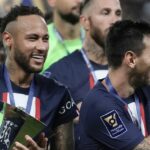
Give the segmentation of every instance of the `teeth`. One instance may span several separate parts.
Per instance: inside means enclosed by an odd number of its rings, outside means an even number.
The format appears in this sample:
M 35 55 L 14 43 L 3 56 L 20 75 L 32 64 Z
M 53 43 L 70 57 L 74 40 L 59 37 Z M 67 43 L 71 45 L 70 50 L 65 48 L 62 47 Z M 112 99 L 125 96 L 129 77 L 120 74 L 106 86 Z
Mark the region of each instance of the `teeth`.
M 32 58 L 39 59 L 43 59 L 44 58 L 44 54 L 32 54 Z
M 39 59 L 43 59 L 45 57 L 41 56 L 37 55 L 39 56 L 33 56 L 33 58 Z

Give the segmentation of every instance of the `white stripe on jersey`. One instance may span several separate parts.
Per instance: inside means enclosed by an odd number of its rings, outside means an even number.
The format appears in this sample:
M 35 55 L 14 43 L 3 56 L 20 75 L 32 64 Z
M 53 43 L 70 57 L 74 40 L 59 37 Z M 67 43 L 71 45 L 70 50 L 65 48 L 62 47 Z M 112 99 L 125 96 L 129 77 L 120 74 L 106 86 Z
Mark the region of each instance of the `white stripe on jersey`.
M 129 108 L 132 113 L 133 117 L 137 119 L 138 120 L 137 110 L 135 102 L 132 102 L 128 104 Z M 144 121 L 143 123 L 142 117 L 140 117 L 141 119 L 141 130 L 144 137 L 146 135 L 145 130 Z
M 107 76 L 108 72 L 108 70 L 95 70 L 94 73 L 96 77 L 96 79 L 99 79 L 97 80 L 105 78 Z
M 15 101 L 16 108 L 17 107 L 21 107 L 25 109 L 27 104 L 28 96 L 28 95 L 16 93 L 13 93 Z M 36 112 L 35 108 L 36 110 L 36 102 L 35 104 L 36 100 L 36 97 L 33 97 L 33 98 L 30 114 L 31 116 L 35 117 L 35 113 L 36 115 L 35 111 Z M 7 92 L 7 103 L 10 104 L 9 92 L 8 94 Z

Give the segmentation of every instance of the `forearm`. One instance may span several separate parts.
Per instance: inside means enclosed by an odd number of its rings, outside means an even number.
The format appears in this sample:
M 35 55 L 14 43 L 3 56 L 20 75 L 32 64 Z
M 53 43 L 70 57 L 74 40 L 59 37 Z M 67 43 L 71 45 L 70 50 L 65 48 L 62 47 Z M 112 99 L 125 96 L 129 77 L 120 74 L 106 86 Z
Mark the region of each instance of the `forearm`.
M 144 139 L 141 143 L 136 146 L 133 150 L 150 150 L 150 137 L 148 135 L 148 137 Z
M 53 138 L 52 145 L 52 150 L 74 150 L 74 139 L 73 124 L 74 123 L 70 122 L 59 126 L 56 130 L 56 134 Z

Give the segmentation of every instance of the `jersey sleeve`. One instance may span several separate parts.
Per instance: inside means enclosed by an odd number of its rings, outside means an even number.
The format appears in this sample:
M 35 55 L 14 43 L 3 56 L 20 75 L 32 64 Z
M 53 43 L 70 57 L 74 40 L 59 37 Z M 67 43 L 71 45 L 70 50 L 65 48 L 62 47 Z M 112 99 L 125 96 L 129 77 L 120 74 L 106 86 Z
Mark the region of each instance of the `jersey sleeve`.
M 130 150 L 132 149 L 141 142 L 144 138 L 141 132 L 135 124 L 134 125 L 129 115 L 122 109 L 126 109 L 122 107 L 122 108 L 117 105 L 114 105 L 112 102 L 110 106 L 110 104 L 105 102 L 105 106 L 104 107 L 103 103 L 97 104 L 92 107 L 91 111 L 87 111 L 86 117 L 84 125 L 85 125 L 85 130 L 87 134 L 95 140 L 102 144 L 107 145 L 105 146 L 111 149 L 116 149 L 116 148 L 120 150 Z M 108 101 L 106 98 L 105 101 Z
M 66 123 L 72 120 L 76 117 L 78 116 L 78 110 L 76 105 L 74 101 L 70 95 L 69 91 L 66 89 L 66 91 L 64 95 L 62 100 L 61 101 L 56 113 L 55 127 L 56 126 L 57 126 L 61 124 Z

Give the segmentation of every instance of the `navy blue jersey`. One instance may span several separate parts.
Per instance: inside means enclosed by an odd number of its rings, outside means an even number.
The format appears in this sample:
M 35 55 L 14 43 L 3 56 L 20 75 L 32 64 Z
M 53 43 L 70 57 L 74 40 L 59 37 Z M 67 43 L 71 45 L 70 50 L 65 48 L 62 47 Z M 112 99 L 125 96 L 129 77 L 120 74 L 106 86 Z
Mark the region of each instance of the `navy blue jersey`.
M 64 84 L 68 87 L 70 91 L 72 96 L 76 103 L 78 103 L 84 100 L 87 94 L 94 84 L 94 82 L 92 78 L 90 69 L 88 67 L 80 50 L 78 50 L 69 55 L 70 56 L 65 57 L 52 65 L 49 69 L 45 71 L 44 75 L 49 76 L 49 74 L 51 78 L 54 78 Z M 108 66 L 106 65 L 100 65 L 90 61 L 94 71 L 94 73 L 97 79 L 99 79 L 104 78 L 107 74 L 108 70 Z M 75 149 L 78 149 L 78 142 L 77 142 L 79 139 L 79 132 L 78 128 L 79 128 L 78 124 L 75 124 Z
M 84 100 L 85 96 L 86 96 L 90 89 L 90 71 L 80 51 L 75 51 L 75 52 L 55 63 L 47 70 L 46 70 L 44 74 L 45 76 L 49 76 L 49 74 L 51 78 L 54 78 L 64 84 L 68 87 L 70 91 L 72 96 L 76 103 L 80 102 L 80 101 Z M 105 77 L 108 71 L 108 66 L 106 65 L 100 65 L 90 61 L 94 69 L 96 77 L 99 79 Z
M 59 125 L 70 121 L 77 116 L 77 108 L 67 89 L 62 85 L 59 84 L 55 81 L 51 79 L 45 78 L 45 77 L 38 74 L 35 74 L 35 84 L 34 95 L 31 108 L 30 115 L 41 121 L 47 125 L 49 130 L 52 130 Z M 17 107 L 26 108 L 27 101 L 29 92 L 29 88 L 23 88 L 19 87 L 12 83 L 13 93 L 15 101 L 15 103 Z M 4 75 L 2 67 L 0 67 L 0 100 L 4 102 L 10 103 L 8 90 L 4 79 Z
M 90 92 L 86 99 L 83 103 L 80 112 L 80 149 L 83 150 L 118 150 L 130 150 L 132 149 L 141 142 L 144 138 L 144 137 L 142 133 L 138 127 L 133 122 L 124 103 L 123 103 L 117 99 L 107 91 L 100 81 L 96 84 L 96 85 Z M 150 132 L 149 133 L 150 126 L 150 98 L 149 100 L 150 94 L 149 92 L 150 88 L 148 87 L 145 88 L 136 90 L 136 94 L 141 98 L 145 113 L 145 114 L 147 133 L 148 135 Z

